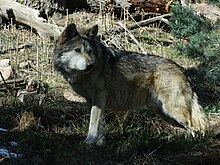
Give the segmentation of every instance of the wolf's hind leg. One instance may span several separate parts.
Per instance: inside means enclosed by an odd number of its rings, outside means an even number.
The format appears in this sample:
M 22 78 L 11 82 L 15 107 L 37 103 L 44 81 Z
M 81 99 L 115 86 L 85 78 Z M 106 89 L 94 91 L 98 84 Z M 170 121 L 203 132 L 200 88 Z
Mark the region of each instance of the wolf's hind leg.
M 163 107 L 155 109 L 154 108 L 154 112 L 160 116 L 163 120 L 175 126 L 183 128 L 189 130 L 190 127 L 189 126 L 190 120 L 189 122 L 189 117 L 186 113 L 186 115 L 180 113 L 178 114 L 179 109 L 177 109 L 170 107 L 168 108 L 164 106 Z
M 164 96 L 166 95 L 162 94 L 158 96 L 161 102 L 161 113 L 165 114 L 168 118 L 168 122 L 172 123 L 170 119 L 174 119 L 177 123 L 176 127 L 177 126 L 180 126 L 188 130 L 191 134 L 195 136 L 195 134 L 193 133 L 199 132 L 203 134 L 207 131 L 209 127 L 209 123 L 206 115 L 202 108 L 198 103 L 197 97 L 195 93 L 191 92 L 189 92 L 185 94 L 181 92 L 174 93 L 176 92 L 170 92 L 168 95 L 167 93 L 165 98 Z
M 178 126 L 182 127 L 192 132 L 197 131 L 202 132 L 206 132 L 209 127 L 209 123 L 206 115 L 201 106 L 199 105 L 197 95 L 192 91 L 191 86 L 188 79 L 184 75 L 180 69 L 176 65 L 170 64 L 163 64 L 165 65 L 160 65 L 157 69 L 155 73 L 154 86 L 154 90 L 153 94 L 157 107 L 159 107 L 157 111 L 159 112 L 161 117 L 172 124 Z
M 155 111 L 160 117 L 169 123 L 175 126 L 177 126 L 191 131 L 192 132 L 193 132 L 191 120 L 191 107 L 187 100 L 184 96 L 178 95 L 168 94 L 164 95 L 164 93 L 160 95 L 159 94 L 158 101 L 159 103 Z

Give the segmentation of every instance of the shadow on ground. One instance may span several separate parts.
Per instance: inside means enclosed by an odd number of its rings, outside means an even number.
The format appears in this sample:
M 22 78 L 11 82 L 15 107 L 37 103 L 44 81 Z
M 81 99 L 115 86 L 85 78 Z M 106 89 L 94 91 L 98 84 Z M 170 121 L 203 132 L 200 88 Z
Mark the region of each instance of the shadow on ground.
M 13 97 L 9 96 L 5 97 L 0 112 L 0 126 L 8 131 L 0 131 L 0 145 L 6 147 L 11 151 L 22 155 L 22 157 L 16 158 L 11 158 L 1 157 L 0 162 L 6 165 L 17 164 L 47 165 L 51 164 L 56 165 L 95 164 L 161 164 L 161 165 L 168 164 L 176 165 L 177 164 L 218 164 L 220 161 L 220 136 L 217 130 L 209 136 L 202 138 L 193 139 L 184 132 L 165 123 L 160 119 L 145 110 L 135 113 L 123 115 L 119 115 L 108 113 L 106 116 L 106 127 L 107 131 L 106 138 L 107 142 L 105 146 L 101 147 L 89 146 L 84 144 L 84 140 L 88 129 L 89 117 L 89 111 L 84 103 L 75 103 L 67 100 L 61 95 L 55 97 L 52 93 L 45 106 L 40 107 L 29 105 L 23 105 L 17 102 Z M 8 143 L 15 140 L 18 144 L 16 148 Z M 215 116 L 215 121 L 218 125 L 219 116 Z M 220 128 L 215 124 L 216 130 Z M 211 116 L 210 120 L 214 119 Z

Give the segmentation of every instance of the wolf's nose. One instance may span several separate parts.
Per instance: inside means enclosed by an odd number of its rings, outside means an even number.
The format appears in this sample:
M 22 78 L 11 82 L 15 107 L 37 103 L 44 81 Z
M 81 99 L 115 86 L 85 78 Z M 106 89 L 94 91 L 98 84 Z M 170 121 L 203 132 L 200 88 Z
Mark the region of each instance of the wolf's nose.
M 86 70 L 84 71 L 90 71 L 94 66 L 94 64 L 92 63 L 90 64 L 88 64 Z

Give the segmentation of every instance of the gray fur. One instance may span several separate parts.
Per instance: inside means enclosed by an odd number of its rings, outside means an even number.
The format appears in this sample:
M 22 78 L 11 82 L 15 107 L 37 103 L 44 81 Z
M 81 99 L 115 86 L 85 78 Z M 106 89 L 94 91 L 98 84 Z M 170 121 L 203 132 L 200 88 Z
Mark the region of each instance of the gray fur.
M 160 116 L 166 121 L 176 126 L 195 131 L 206 131 L 208 127 L 208 121 L 204 112 L 198 103 L 196 94 L 192 90 L 189 82 L 185 75 L 182 72 L 181 67 L 172 61 L 162 57 L 146 54 L 141 54 L 134 52 L 124 51 L 106 47 L 99 41 L 95 38 L 98 30 L 96 25 L 87 31 L 86 36 L 80 36 L 75 27 L 75 25 L 70 25 L 67 28 L 59 38 L 54 51 L 54 67 L 61 73 L 71 86 L 74 91 L 86 99 L 91 108 L 91 113 L 89 131 L 86 140 L 87 144 L 96 144 L 100 145 L 104 143 L 103 128 L 103 117 L 105 110 L 121 111 L 136 110 L 145 107 L 150 110 L 152 110 Z M 60 60 L 68 53 L 68 56 L 70 51 L 73 59 L 79 56 L 86 58 L 86 67 L 82 70 L 73 67 L 69 67 L 69 60 L 65 61 Z M 79 52 L 75 48 L 81 47 L 83 51 Z M 76 33 L 73 35 L 68 34 L 68 31 Z M 66 35 L 73 36 L 70 38 L 66 37 Z

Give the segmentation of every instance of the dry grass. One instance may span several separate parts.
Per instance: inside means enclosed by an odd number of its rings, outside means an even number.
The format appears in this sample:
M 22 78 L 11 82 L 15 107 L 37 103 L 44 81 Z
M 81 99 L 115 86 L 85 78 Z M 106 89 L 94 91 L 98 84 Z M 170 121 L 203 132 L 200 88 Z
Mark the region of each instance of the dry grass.
M 22 26 L 16 27 L 13 25 L 9 25 L 1 27 L 0 34 L 1 35 L 0 42 L 1 50 L 2 52 L 7 51 L 0 58 L 9 58 L 13 66 L 18 77 L 23 77 L 28 79 L 35 78 L 44 80 L 49 83 L 56 86 L 57 82 L 63 83 L 63 80 L 59 78 L 53 69 L 51 64 L 54 45 L 54 41 L 46 38 L 42 39 L 34 33 L 32 29 L 26 29 Z M 139 52 L 144 52 L 161 55 L 165 57 L 172 58 L 178 62 L 181 62 L 183 64 L 182 60 L 177 59 L 173 50 L 171 46 L 163 45 L 163 41 L 167 38 L 171 38 L 170 41 L 175 42 L 172 36 L 162 30 L 157 28 L 159 25 L 155 24 L 150 28 L 140 28 L 136 30 L 122 33 L 120 34 L 115 33 L 115 30 L 120 27 L 116 20 L 112 18 L 113 16 L 106 14 L 100 14 L 81 12 L 76 12 L 57 22 L 58 25 L 63 26 L 69 23 L 75 23 L 78 29 L 86 29 L 96 24 L 100 25 L 99 26 L 99 32 L 100 36 L 105 35 L 105 39 L 103 41 L 106 45 L 116 47 L 116 48 Z M 135 22 L 132 17 L 128 22 L 128 19 L 119 22 L 123 25 L 130 24 Z M 184 59 L 185 66 L 189 66 L 193 64 L 190 59 Z M 137 42 L 134 42 L 130 36 L 136 36 Z M 26 47 L 20 48 L 23 45 L 27 45 Z M 129 13 L 126 17 L 130 17 Z
M 19 77 L 32 78 L 42 79 L 45 76 L 50 76 L 54 73 L 53 72 L 51 65 L 53 46 L 55 44 L 48 39 L 42 39 L 38 37 L 35 33 L 33 33 L 31 29 L 29 30 L 24 29 L 24 27 L 20 26 L 21 27 L 16 27 L 14 25 L 10 25 L 2 27 L 1 26 L 0 36 L 1 34 L 0 43 L 2 47 L 1 51 L 5 51 L 5 53 L 0 57 L 3 58 L 9 58 L 12 65 Z M 27 45 L 22 48 L 18 48 L 22 46 L 23 45 Z
M 18 115 L 16 119 L 16 124 L 19 126 L 17 126 L 20 131 L 25 131 L 23 130 L 29 129 L 37 123 L 36 121 L 36 117 L 35 119 L 33 112 L 29 112 L 26 111 L 22 112 L 19 114 Z

